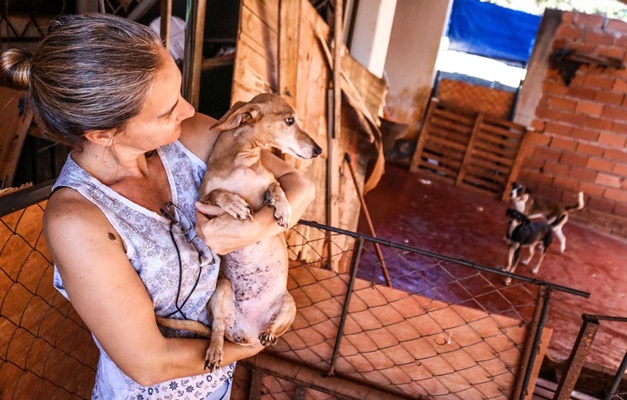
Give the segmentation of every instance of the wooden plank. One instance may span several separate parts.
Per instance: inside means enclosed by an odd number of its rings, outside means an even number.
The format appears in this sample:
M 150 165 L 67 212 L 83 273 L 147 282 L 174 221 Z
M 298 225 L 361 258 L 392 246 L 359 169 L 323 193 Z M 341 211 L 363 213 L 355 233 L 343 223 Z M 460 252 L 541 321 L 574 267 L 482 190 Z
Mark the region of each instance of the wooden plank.
M 30 107 L 26 107 L 26 93 L 22 91 L 6 87 L 0 87 L 0 111 L 2 115 L 2 123 L 0 126 L 0 188 L 7 188 L 12 185 L 14 176 L 25 139 L 32 120 L 32 113 Z
M 509 189 L 511 185 L 517 178 L 521 167 L 522 161 L 528 148 L 528 140 L 529 136 L 525 134 L 522 139 L 519 149 L 518 153 L 513 164 L 502 194 L 501 195 L 501 200 L 505 202 L 508 198 Z
M 492 153 L 489 153 L 475 148 L 474 157 L 479 157 L 504 165 L 508 165 L 511 163 L 511 159 L 503 156 L 496 155 Z
M 477 135 L 480 126 L 483 120 L 483 115 L 479 114 L 476 120 L 473 128 L 471 134 L 470 139 L 467 146 L 459 173 L 457 179 L 456 184 L 459 185 L 463 180 L 466 173 L 468 163 L 472 154 L 474 145 L 477 140 Z
M 437 127 L 431 126 L 429 130 L 430 135 L 433 139 L 433 137 L 451 141 L 459 144 L 466 147 L 469 141 L 470 135 L 461 135 L 456 132 L 453 132 L 446 130 L 441 129 Z
M 519 146 L 520 142 L 519 137 L 515 140 L 501 136 L 497 136 L 486 133 L 482 128 L 478 133 L 478 139 L 482 142 L 495 145 L 496 147 L 500 147 L 507 151 L 515 151 Z
M 410 166 L 410 172 L 417 172 L 423 150 L 428 138 L 429 134 L 428 130 L 436 108 L 438 104 L 438 99 L 432 98 L 427 110 L 427 114 L 425 118 L 425 122 L 418 137 L 416 148 L 414 152 Z
M 501 166 L 489 161 L 476 157 L 470 157 L 469 164 L 477 167 L 484 168 L 488 170 L 494 170 L 506 175 L 510 174 L 511 166 L 509 165 Z
M 451 148 L 457 150 L 460 154 L 460 158 L 466 148 L 466 146 L 457 142 L 442 138 L 441 137 L 431 136 L 429 140 L 432 144 L 433 143 L 437 144 L 446 148 Z
M 463 136 L 469 137 L 472 130 L 472 126 L 461 125 L 449 120 L 446 120 L 438 118 L 433 118 L 430 124 L 430 129 L 438 128 L 462 135 Z
M 517 153 L 516 149 L 510 148 L 505 148 L 487 141 L 477 142 L 475 147 L 489 153 L 506 157 L 511 157 L 512 161 Z
M 457 123 L 471 127 L 473 124 L 476 116 L 469 116 L 462 113 L 457 112 L 447 108 L 438 107 L 434 112 L 434 116 L 437 118 L 447 119 L 452 121 L 456 121 Z
M 204 32 L 206 8 L 206 0 L 192 0 L 190 18 L 187 24 L 185 43 L 184 72 L 183 95 L 186 100 L 196 108 L 198 109 L 200 89 L 200 81 L 202 69 L 202 50 L 204 38 Z
M 279 94 L 282 95 L 291 106 L 295 107 L 296 103 L 297 93 L 299 54 L 299 49 L 301 2 L 290 0 L 280 0 L 279 5 L 280 20 L 279 29 L 279 69 L 278 80 Z
M 278 36 L 280 15 L 279 8 L 279 3 L 276 1 L 243 0 L 242 0 L 241 17 L 244 12 L 252 14 L 260 21 L 271 31 Z M 242 31 L 247 31 L 246 27 L 243 27 Z
M 484 131 L 500 136 L 506 136 L 513 139 L 519 140 L 525 130 L 524 129 L 516 130 L 504 129 L 494 125 L 489 124 L 484 121 L 482 128 Z

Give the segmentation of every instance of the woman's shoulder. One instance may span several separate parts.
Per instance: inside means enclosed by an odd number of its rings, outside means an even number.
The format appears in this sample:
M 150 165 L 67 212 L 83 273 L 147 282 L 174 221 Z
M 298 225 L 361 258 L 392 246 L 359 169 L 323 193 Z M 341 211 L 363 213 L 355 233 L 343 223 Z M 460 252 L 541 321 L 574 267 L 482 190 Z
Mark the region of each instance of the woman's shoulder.
M 83 229 L 92 229 L 100 227 L 105 228 L 108 223 L 106 219 L 98 207 L 74 189 L 67 187 L 60 187 L 50 196 L 46 204 L 44 216 L 44 231 L 55 231 L 57 226 L 63 226 L 63 230 L 74 231 L 79 231 Z
M 218 136 L 218 132 L 211 129 L 217 120 L 207 115 L 200 113 L 196 113 L 194 116 L 182 122 L 180 142 L 202 160 L 207 160 L 209 155 Z

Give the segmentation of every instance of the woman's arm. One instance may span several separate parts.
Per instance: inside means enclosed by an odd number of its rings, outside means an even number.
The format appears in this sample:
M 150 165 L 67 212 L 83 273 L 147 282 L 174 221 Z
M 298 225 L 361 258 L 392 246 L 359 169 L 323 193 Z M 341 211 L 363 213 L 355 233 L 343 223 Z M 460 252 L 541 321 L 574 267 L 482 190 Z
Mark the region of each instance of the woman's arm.
M 261 239 L 273 236 L 284 231 L 274 217 L 274 211 L 272 207 L 264 207 L 255 214 L 253 220 L 240 221 L 225 213 L 212 219 L 211 217 L 219 213 L 219 209 L 214 206 L 196 203 L 197 212 L 197 230 L 199 235 L 213 251 L 219 254 L 224 254 L 257 242 Z M 289 224 L 289 228 L 296 224 L 315 197 L 315 187 L 301 172 L 268 151 L 264 150 L 261 155 L 261 161 L 268 170 L 273 173 L 279 182 L 292 208 L 292 212 Z
M 61 189 L 49 198 L 44 219 L 44 232 L 49 248 L 61 275 L 66 289 L 73 306 L 117 366 L 138 383 L 144 385 L 151 385 L 167 380 L 204 373 L 204 360 L 209 341 L 200 339 L 164 338 L 157 326 L 152 301 L 136 271 L 132 267 L 125 254 L 122 241 L 100 210 L 72 189 Z M 262 350 L 262 346 L 244 346 L 225 343 L 224 365 L 253 355 Z

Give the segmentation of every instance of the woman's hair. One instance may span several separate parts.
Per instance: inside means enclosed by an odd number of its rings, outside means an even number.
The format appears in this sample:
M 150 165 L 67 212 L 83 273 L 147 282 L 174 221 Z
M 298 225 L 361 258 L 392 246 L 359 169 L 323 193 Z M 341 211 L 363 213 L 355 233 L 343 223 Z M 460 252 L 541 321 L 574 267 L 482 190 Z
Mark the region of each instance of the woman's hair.
M 122 129 L 129 119 L 137 115 L 142 109 L 155 74 L 161 66 L 161 58 L 159 50 L 161 43 L 159 36 L 149 28 L 136 22 L 106 14 L 62 15 L 53 20 L 48 28 L 46 36 L 32 53 L 21 49 L 9 49 L 0 55 L 0 73 L 4 74 L 17 86 L 28 90 L 30 103 L 35 120 L 51 139 L 70 145 L 80 143 L 85 133 L 91 130 Z

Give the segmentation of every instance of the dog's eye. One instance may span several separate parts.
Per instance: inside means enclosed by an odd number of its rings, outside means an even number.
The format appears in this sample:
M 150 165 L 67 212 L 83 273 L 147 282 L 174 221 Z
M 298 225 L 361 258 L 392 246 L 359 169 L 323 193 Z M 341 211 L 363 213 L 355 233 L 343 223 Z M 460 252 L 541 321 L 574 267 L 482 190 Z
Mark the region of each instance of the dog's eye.
M 294 124 L 295 122 L 294 118 L 290 117 L 289 117 L 284 120 L 287 125 L 290 126 Z

